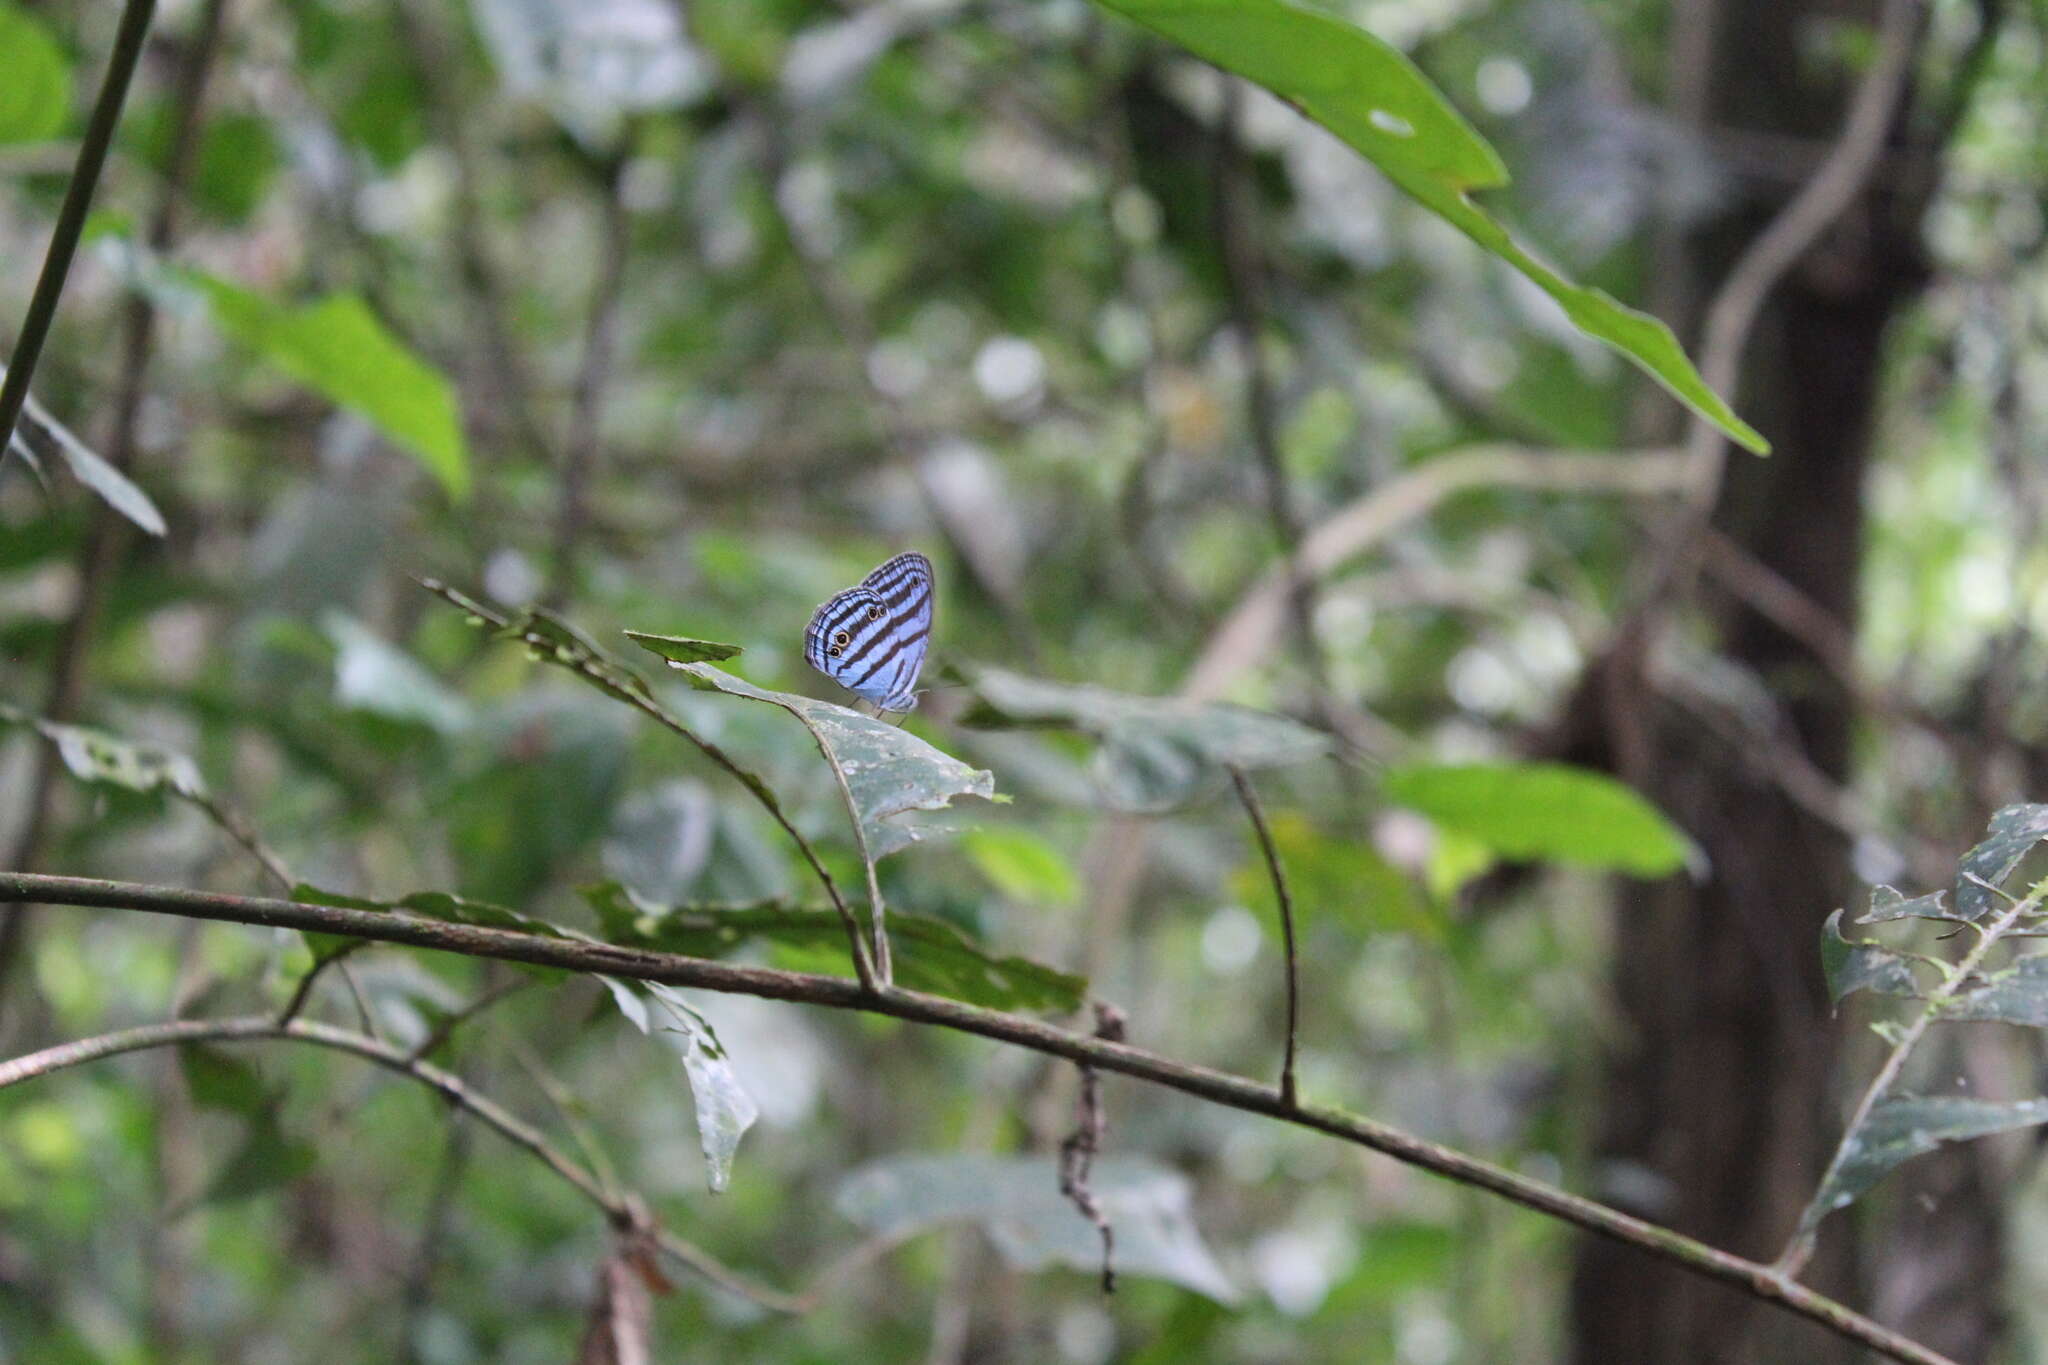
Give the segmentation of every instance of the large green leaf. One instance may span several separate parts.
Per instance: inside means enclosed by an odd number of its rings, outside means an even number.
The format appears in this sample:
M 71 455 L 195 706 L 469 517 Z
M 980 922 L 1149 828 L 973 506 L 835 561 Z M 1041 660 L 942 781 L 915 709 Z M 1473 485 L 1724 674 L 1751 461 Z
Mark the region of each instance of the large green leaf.
M 724 957 L 756 943 L 772 946 L 779 966 L 849 975 L 844 924 L 835 911 L 781 905 L 648 907 L 615 882 L 584 888 L 583 895 L 598 915 L 603 937 L 616 944 L 703 957 Z M 1086 980 L 1027 959 L 992 953 L 945 920 L 901 913 L 892 916 L 890 929 L 896 984 L 997 1009 L 1071 1013 L 1085 1004 Z
M 2006 1103 L 1959 1097 L 1900 1097 L 1886 1099 L 1874 1107 L 1861 1127 L 1845 1137 L 1843 1145 L 1820 1188 L 1802 1216 L 1800 1230 L 1809 1234 L 1827 1215 L 1861 1197 L 1895 1167 L 1943 1144 L 2048 1123 L 2048 1098 Z
M 1708 388 L 1665 325 L 1600 291 L 1573 284 L 1514 240 L 1506 228 L 1471 201 L 1471 192 L 1504 186 L 1508 178 L 1500 158 L 1403 53 L 1344 20 L 1280 0 L 1096 0 L 1102 7 L 1131 19 L 1203 58 L 1267 88 L 1322 125 L 1379 167 L 1397 186 L 1555 298 L 1576 327 L 1622 353 L 1693 410 L 1753 451 L 1766 452 L 1769 444 Z
M 1051 1157 L 1007 1157 L 964 1153 L 898 1156 L 855 1170 L 843 1182 L 833 1202 L 840 1212 L 873 1235 L 892 1239 L 963 1221 L 979 1225 L 1009 1263 L 1027 1271 L 1058 1264 L 1095 1273 L 1104 1255 L 1098 1231 L 1063 1198 Z M 1151 1162 L 1108 1157 L 1094 1165 L 1092 1188 L 1115 1231 L 1115 1262 L 1118 1273 L 1160 1278 L 1229 1305 L 1239 1295 L 1205 1244 L 1193 1218 L 1191 1189 L 1185 1176 Z
M 222 329 L 306 386 L 364 418 L 400 447 L 413 454 L 454 499 L 465 498 L 471 480 L 455 391 L 448 378 L 389 332 L 359 296 L 339 292 L 296 307 L 284 306 L 223 280 L 198 272 L 180 272 L 179 277 L 197 287 Z
M 912 812 L 943 809 L 960 795 L 994 799 L 993 774 L 970 767 L 900 727 L 829 702 L 758 687 L 706 663 L 670 663 L 693 687 L 769 703 L 790 712 L 804 724 L 844 783 L 857 816 L 859 834 L 867 860 L 874 863 L 930 835 L 938 826 L 905 823 L 900 817 Z
M 1870 940 L 1847 940 L 1839 929 L 1844 912 L 1837 909 L 1825 921 L 1821 950 L 1822 965 L 1832 1000 L 1838 1004 L 1850 994 L 1865 990 L 1888 995 L 1913 997 L 1921 993 L 1909 961 L 1880 943 Z
M 1558 861 L 1657 878 L 1682 868 L 1694 852 L 1688 838 L 1632 789 L 1602 774 L 1557 764 L 1505 763 L 1402 767 L 1388 771 L 1382 785 L 1389 800 L 1422 813 L 1441 826 L 1475 839 L 1507 858 L 1532 861 Z
M 12 4 L 0 3 L 0 144 L 34 142 L 50 139 L 61 131 L 69 114 L 71 95 L 70 65 L 63 51 L 43 23 Z
M 1090 765 L 1096 786 L 1106 804 L 1121 810 L 1159 812 L 1184 804 L 1218 785 L 1228 768 L 1256 769 L 1290 765 L 1323 757 L 1332 748 L 1327 737 L 1292 720 L 1230 704 L 1134 695 L 1086 685 L 1053 683 L 983 666 L 966 675 L 977 702 L 964 719 L 965 724 L 990 727 L 1071 728 L 1090 734 L 1102 741 Z

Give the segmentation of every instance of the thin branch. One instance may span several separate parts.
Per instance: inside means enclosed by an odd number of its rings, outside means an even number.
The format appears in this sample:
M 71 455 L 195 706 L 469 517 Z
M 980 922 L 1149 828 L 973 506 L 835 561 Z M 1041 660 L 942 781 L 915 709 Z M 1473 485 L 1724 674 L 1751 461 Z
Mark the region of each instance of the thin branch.
M 310 998 L 313 988 L 327 967 L 341 963 L 347 957 L 369 946 L 369 941 L 358 939 L 344 945 L 335 951 L 319 958 L 302 974 L 291 996 L 276 1018 L 276 1022 L 281 1028 L 297 1018 Z
M 1233 784 L 1254 829 L 1275 891 L 1282 930 L 1285 956 L 1286 1030 L 1280 1091 L 1283 1101 L 1290 1108 L 1297 1106 L 1296 1066 L 1299 1026 L 1298 950 L 1291 895 L 1279 856 L 1255 790 L 1244 770 L 1233 765 L 1230 769 Z
M 563 605 L 573 591 L 579 550 L 588 524 L 588 488 L 601 444 L 603 397 L 613 364 L 619 328 L 619 308 L 631 235 L 631 218 L 623 192 L 624 162 L 622 158 L 600 168 L 603 186 L 603 231 L 599 246 L 600 258 L 586 324 L 583 358 L 575 382 L 561 474 L 561 487 L 549 584 L 542 601 L 551 608 Z
M 1633 1246 L 1775 1304 L 1908 1365 L 1954 1365 L 1953 1361 L 1764 1266 L 1545 1183 L 1364 1117 L 1324 1106 L 1290 1106 L 1275 1087 L 1015 1015 L 898 987 L 881 993 L 846 978 L 798 972 L 367 911 L 92 879 L 0 872 L 0 901 L 132 910 L 345 935 L 424 948 L 883 1015 L 979 1036 L 1135 1077 L 1227 1107 L 1268 1116 L 1366 1148 Z M 102 1040 L 66 1045 L 0 1066 L 0 1088 L 62 1065 L 110 1054 Z M 593 1192 L 596 1184 L 578 1167 L 574 1183 Z M 271 1020 L 249 1021 L 252 1031 L 276 1031 Z M 294 1034 L 321 1027 L 301 1019 L 289 1027 Z
M 713 742 L 699 735 L 652 699 L 642 686 L 624 686 L 590 659 L 560 657 L 556 641 L 529 630 L 520 637 L 542 659 L 558 662 L 692 743 L 709 759 L 737 780 L 756 799 L 792 840 L 822 885 L 846 929 L 856 974 L 864 989 L 876 990 L 876 975 L 858 924 L 838 887 L 807 839 L 797 830 L 769 788 Z M 421 578 L 420 585 L 501 632 L 511 629 L 511 619 L 483 604 L 462 596 L 437 580 Z
M 1674 494 L 1685 487 L 1687 467 L 1678 452 L 1663 449 L 1605 453 L 1545 453 L 1517 445 L 1482 444 L 1439 455 L 1347 505 L 1309 531 L 1291 562 L 1269 573 L 1243 597 L 1209 639 L 1182 686 L 1181 695 L 1197 700 L 1215 700 L 1245 670 L 1268 655 L 1286 621 L 1289 586 L 1294 574 L 1321 579 L 1461 492 L 1486 487 L 1651 497 Z
M 10 444 L 71 266 L 155 9 L 155 0 L 127 0 L 102 82 L 19 335 L 0 386 L 0 462 Z
M 1943 980 L 1924 998 L 1923 1008 L 1903 1030 L 1854 1111 L 1817 1189 L 1824 1189 L 1852 1154 L 1852 1146 L 1875 1107 L 1884 1099 L 1898 1079 L 1908 1058 L 1929 1026 L 1941 1017 L 1952 997 L 1972 981 L 1986 954 L 2023 920 L 2039 910 L 2048 894 L 2048 882 L 2043 882 L 2025 898 L 2011 903 L 1983 930 L 1965 955 L 1955 963 L 1935 962 L 1944 972 Z M 1803 1224 L 1794 1233 L 1771 1269 L 1789 1279 L 1798 1276 L 1815 1249 L 1818 1228 Z
M 497 1003 L 536 983 L 537 978 L 529 975 L 513 975 L 482 992 L 475 1000 L 443 1018 L 409 1054 L 415 1060 L 422 1060 L 432 1055 L 450 1039 L 458 1028 Z

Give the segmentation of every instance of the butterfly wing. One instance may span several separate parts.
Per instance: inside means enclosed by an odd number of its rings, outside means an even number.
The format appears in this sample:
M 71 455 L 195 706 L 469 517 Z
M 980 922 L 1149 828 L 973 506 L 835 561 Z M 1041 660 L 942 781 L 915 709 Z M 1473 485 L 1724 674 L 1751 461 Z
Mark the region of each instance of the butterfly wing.
M 892 558 L 867 576 L 860 585 L 836 594 L 817 610 L 806 632 L 805 653 L 810 664 L 859 696 L 889 711 L 905 711 L 915 708 L 914 686 L 928 648 L 932 617 L 933 574 L 929 560 L 920 554 L 908 553 Z

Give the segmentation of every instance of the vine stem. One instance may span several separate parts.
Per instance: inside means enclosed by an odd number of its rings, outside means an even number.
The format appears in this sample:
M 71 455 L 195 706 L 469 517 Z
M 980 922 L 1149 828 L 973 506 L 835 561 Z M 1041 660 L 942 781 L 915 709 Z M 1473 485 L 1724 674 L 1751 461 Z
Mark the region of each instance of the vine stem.
M 1285 951 L 1286 1029 L 1280 1089 L 1284 1103 L 1291 1108 L 1297 1106 L 1296 1066 L 1299 1026 L 1298 951 L 1291 895 L 1279 856 L 1255 790 L 1243 769 L 1233 765 L 1230 769 L 1232 780 L 1256 834 L 1276 895 Z
M 1825 1189 L 1848 1158 L 1852 1142 L 1901 1074 L 1906 1061 L 1929 1026 L 1940 1018 L 1949 1001 L 1979 968 L 1988 952 L 2024 919 L 2038 911 L 2048 893 L 2048 880 L 2036 885 L 2024 899 L 2011 902 L 1987 927 L 1968 922 L 1979 931 L 1969 951 L 1953 965 L 1933 960 L 1944 972 L 1944 980 L 1926 997 L 1923 1007 L 1902 1032 L 1853 1113 L 1817 1189 Z M 1773 1270 L 1789 1278 L 1798 1276 L 1816 1247 L 1819 1217 L 1810 1226 L 1804 1217 L 1773 1266 Z
M 0 901 L 144 911 L 258 926 L 302 929 L 437 950 L 882 1015 L 970 1034 L 1118 1072 L 1236 1110 L 1272 1117 L 1368 1149 L 1629 1245 L 1779 1306 L 1906 1365 L 1957 1365 L 1953 1360 L 1766 1266 L 1368 1117 L 1329 1107 L 1290 1105 L 1273 1086 L 1021 1016 L 901 988 L 881 992 L 842 977 L 799 972 L 377 912 L 141 884 L 0 871 Z M 0 1087 L 28 1077 L 18 1062 L 0 1062 Z

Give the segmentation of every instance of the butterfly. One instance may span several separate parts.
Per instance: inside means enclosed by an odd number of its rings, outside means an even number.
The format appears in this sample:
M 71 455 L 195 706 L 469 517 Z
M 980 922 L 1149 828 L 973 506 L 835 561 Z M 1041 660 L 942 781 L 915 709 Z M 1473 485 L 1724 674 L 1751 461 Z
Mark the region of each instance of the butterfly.
M 914 552 L 896 555 L 867 575 L 860 584 L 833 595 L 814 614 L 805 633 L 805 657 L 812 666 L 884 712 L 908 712 L 917 706 L 917 693 L 913 690 L 928 649 L 932 619 L 933 569 L 927 557 Z

